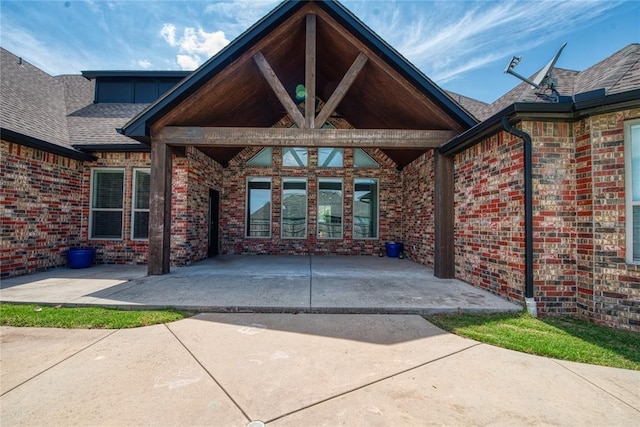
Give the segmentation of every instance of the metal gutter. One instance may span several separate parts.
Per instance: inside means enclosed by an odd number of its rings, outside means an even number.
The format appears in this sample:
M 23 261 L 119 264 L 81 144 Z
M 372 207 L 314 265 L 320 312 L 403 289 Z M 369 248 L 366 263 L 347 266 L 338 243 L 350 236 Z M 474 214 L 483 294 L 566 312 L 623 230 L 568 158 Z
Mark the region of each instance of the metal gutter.
M 3 140 L 37 149 L 54 154 L 59 155 L 77 160 L 86 161 L 94 161 L 98 158 L 94 156 L 75 149 L 69 148 L 48 142 L 4 128 L 0 128 L 0 135 Z
M 515 128 L 510 124 L 506 115 L 501 118 L 501 124 L 504 130 L 513 135 L 517 136 L 523 140 L 524 161 L 524 197 L 525 211 L 524 215 L 525 259 L 525 300 L 527 309 L 533 316 L 537 316 L 537 306 L 534 298 L 533 285 L 533 189 L 532 166 L 532 143 L 531 136 L 525 132 Z
M 587 115 L 628 108 L 640 107 L 640 89 L 595 97 L 582 100 L 576 95 L 577 101 L 566 103 L 517 102 L 510 105 L 439 147 L 440 154 L 457 154 L 504 129 L 501 124 L 502 117 L 517 115 L 519 120 L 529 119 L 534 120 L 567 120 L 571 122 L 578 120 Z
M 145 78 L 178 78 L 182 79 L 190 75 L 194 71 L 179 71 L 175 70 L 161 71 L 154 71 L 132 70 L 128 71 L 124 70 L 94 70 L 90 71 L 81 71 L 81 75 L 87 79 L 90 80 L 98 78 L 136 78 L 140 77 Z
M 150 152 L 150 146 L 139 143 L 132 143 L 128 144 L 122 143 L 114 144 L 104 143 L 102 144 L 74 144 L 73 147 L 77 149 L 87 153 L 92 152 Z

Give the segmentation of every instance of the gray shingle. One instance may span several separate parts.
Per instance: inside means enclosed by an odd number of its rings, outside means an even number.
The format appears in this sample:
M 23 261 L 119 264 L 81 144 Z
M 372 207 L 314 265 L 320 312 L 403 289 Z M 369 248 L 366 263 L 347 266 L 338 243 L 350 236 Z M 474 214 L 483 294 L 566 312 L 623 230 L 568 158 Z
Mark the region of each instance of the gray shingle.
M 581 72 L 557 68 L 553 68 L 553 76 L 558 79 L 557 89 L 560 95 L 573 96 L 580 93 L 602 88 L 609 94 L 624 92 L 640 88 L 640 44 L 636 43 L 629 45 L 600 62 Z M 538 95 L 540 91 L 523 82 L 491 104 L 482 109 L 477 110 L 478 118 L 483 120 L 516 102 L 550 102 L 545 97 Z
M 120 128 L 150 104 L 103 103 L 105 104 L 91 104 L 68 115 L 69 126 L 69 132 L 71 136 L 72 143 L 77 145 L 100 144 L 140 144 L 136 141 L 116 132 L 116 128 Z
M 63 84 L 57 81 L 51 76 L 41 70 L 4 49 L 0 48 L 0 68 L 2 77 L 0 81 L 0 117 L 3 128 L 67 148 L 71 148 L 66 120 L 65 89 Z

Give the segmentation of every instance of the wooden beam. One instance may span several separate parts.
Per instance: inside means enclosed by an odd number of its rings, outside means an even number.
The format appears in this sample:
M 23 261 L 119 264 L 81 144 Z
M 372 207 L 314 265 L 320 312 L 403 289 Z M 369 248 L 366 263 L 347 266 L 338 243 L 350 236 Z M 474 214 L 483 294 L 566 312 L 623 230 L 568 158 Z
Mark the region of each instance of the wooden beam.
M 454 137 L 457 132 L 446 130 L 405 130 L 383 129 L 307 129 L 285 128 L 224 128 L 202 127 L 177 127 L 169 126 L 161 129 L 154 135 L 153 140 L 176 146 L 222 147 L 272 146 L 317 147 L 365 147 L 395 149 L 430 149 L 437 148 Z
M 170 237 L 171 215 L 172 148 L 163 142 L 154 140 L 151 145 L 151 172 L 149 218 L 148 275 L 162 275 L 170 272 Z
M 316 89 L 316 33 L 316 14 L 308 14 L 306 17 L 306 35 L 305 68 L 305 88 L 306 92 L 305 103 L 305 128 L 311 129 L 315 128 L 315 111 Z
M 277 76 L 260 50 L 252 57 L 263 75 L 289 115 L 299 128 L 305 127 L 305 119 L 302 115 Z
M 436 151 L 435 156 L 435 171 L 434 175 L 435 195 L 434 218 L 435 234 L 434 263 L 434 275 L 439 278 L 455 278 L 455 258 L 454 235 L 455 220 L 454 199 L 454 157 L 441 154 Z
M 368 60 L 367 55 L 362 52 L 360 52 L 347 72 L 316 118 L 315 122 L 318 128 L 321 128 L 329 117 L 335 110 L 344 97 L 351 86 Z

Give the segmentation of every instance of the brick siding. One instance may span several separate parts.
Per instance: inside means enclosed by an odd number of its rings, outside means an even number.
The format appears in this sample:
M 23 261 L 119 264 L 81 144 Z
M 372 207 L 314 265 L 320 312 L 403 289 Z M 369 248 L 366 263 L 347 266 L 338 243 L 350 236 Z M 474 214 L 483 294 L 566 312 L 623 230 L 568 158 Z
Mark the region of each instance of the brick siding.
M 343 168 L 317 167 L 317 149 L 311 147 L 308 152 L 308 167 L 282 167 L 282 149 L 273 148 L 273 163 L 271 167 L 247 166 L 246 162 L 259 152 L 261 148 L 247 148 L 237 155 L 224 170 L 224 187 L 221 202 L 221 248 L 223 254 L 331 254 L 354 255 L 376 255 L 382 250 L 386 241 L 401 239 L 401 210 L 402 188 L 400 184 L 400 174 L 394 163 L 379 150 L 371 149 L 364 150 L 379 163 L 380 168 L 353 168 L 353 149 L 344 149 Z M 379 237 L 375 239 L 353 239 L 353 182 L 354 178 L 379 178 Z M 343 239 L 322 239 L 317 237 L 317 188 L 318 178 L 343 178 Z M 300 239 L 281 238 L 281 201 L 282 181 L 283 177 L 302 177 L 307 179 L 307 229 L 306 238 Z M 271 203 L 271 238 L 251 238 L 245 237 L 246 182 L 248 177 L 272 177 L 271 186 L 272 201 Z
M 405 167 L 402 171 L 403 197 L 403 235 L 402 240 L 407 257 L 430 268 L 434 268 L 434 250 L 435 246 L 434 237 L 434 153 L 430 151 Z
M 524 295 L 524 240 L 523 153 L 521 140 L 506 133 L 501 133 L 455 156 L 455 193 L 454 197 L 456 277 L 473 285 L 504 296 L 512 300 L 523 301 Z
M 624 120 L 640 117 L 639 109 L 587 117 L 574 123 L 534 121 L 525 121 L 517 125 L 532 137 L 533 163 L 534 295 L 540 315 L 576 316 L 612 327 L 640 331 L 640 266 L 626 264 L 624 129 Z M 524 296 L 524 212 L 522 140 L 504 131 L 455 156 L 455 234 L 456 278 L 522 303 Z
M 626 236 L 624 137 L 624 120 L 640 118 L 640 108 L 614 113 L 595 115 L 576 122 L 574 126 L 576 144 L 578 233 L 577 248 L 577 311 L 579 316 L 608 326 L 640 331 L 640 266 L 625 264 Z
M 83 196 L 82 175 L 82 163 L 78 161 L 17 144 L 1 141 L 0 146 L 0 201 L 2 221 L 2 243 L 0 257 L 0 273 L 3 278 L 30 273 L 66 264 L 65 253 L 68 248 L 82 244 L 81 205 Z

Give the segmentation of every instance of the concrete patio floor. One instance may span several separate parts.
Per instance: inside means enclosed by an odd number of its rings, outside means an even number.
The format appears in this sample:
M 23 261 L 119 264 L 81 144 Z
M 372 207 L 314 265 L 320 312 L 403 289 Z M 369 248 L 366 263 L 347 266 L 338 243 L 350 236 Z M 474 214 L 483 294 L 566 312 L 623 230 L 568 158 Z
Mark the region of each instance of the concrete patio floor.
M 0 284 L 0 301 L 7 302 L 76 305 L 95 305 L 131 308 L 175 308 L 206 312 L 371 313 L 428 314 L 451 312 L 486 312 L 519 311 L 522 307 L 490 293 L 454 279 L 436 279 L 430 269 L 406 259 L 364 256 L 250 256 L 231 255 L 217 257 L 195 263 L 187 267 L 173 268 L 170 274 L 161 276 L 146 276 L 146 266 L 97 265 L 87 269 L 56 268 L 40 273 L 3 280 Z

